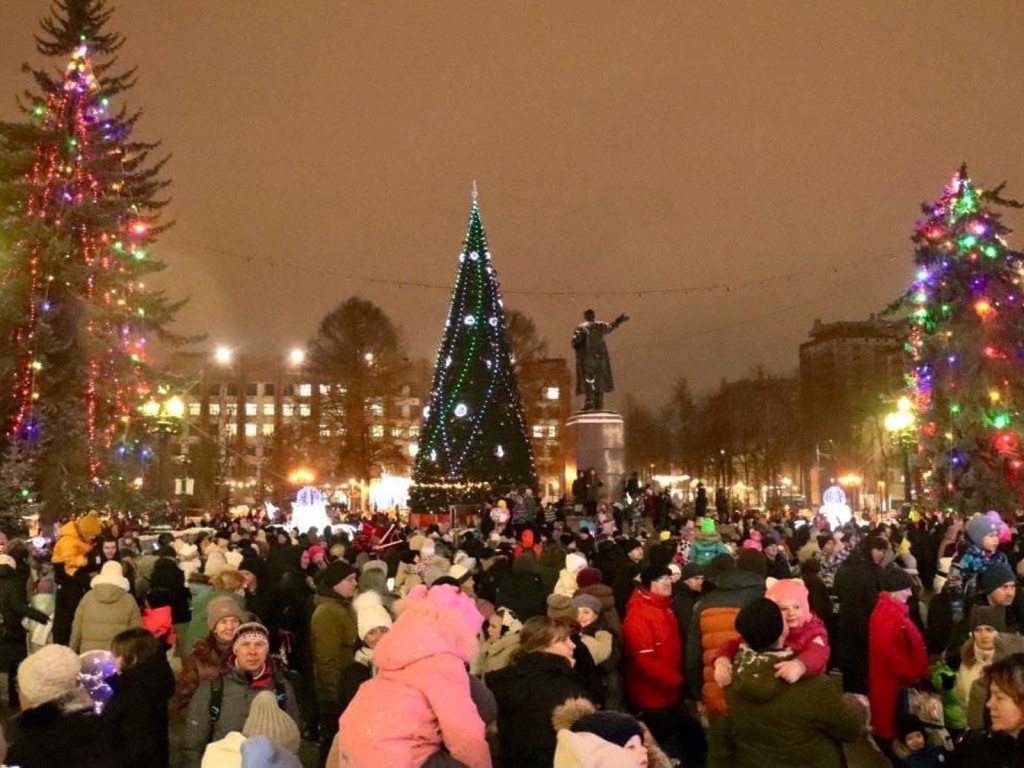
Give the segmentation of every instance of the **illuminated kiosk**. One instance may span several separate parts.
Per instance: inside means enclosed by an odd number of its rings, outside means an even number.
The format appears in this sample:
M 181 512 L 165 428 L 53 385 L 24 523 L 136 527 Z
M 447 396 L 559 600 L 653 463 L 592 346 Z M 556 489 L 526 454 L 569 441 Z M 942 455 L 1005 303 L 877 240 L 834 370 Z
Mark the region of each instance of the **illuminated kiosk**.
M 327 514 L 325 497 L 319 490 L 311 486 L 307 486 L 300 489 L 292 506 L 291 526 L 301 532 L 305 532 L 314 527 L 319 531 L 331 524 Z
M 827 519 L 833 531 L 838 529 L 851 520 L 852 516 L 851 510 L 847 502 L 845 493 L 840 486 L 831 486 L 823 492 L 820 511 Z
M 624 421 L 620 414 L 610 411 L 586 411 L 577 413 L 566 420 L 566 428 L 574 443 L 577 473 L 581 473 L 590 468 L 594 468 L 602 484 L 599 495 L 601 499 L 617 498 L 622 488 L 625 471 Z M 575 478 L 571 477 L 566 480 L 570 484 Z

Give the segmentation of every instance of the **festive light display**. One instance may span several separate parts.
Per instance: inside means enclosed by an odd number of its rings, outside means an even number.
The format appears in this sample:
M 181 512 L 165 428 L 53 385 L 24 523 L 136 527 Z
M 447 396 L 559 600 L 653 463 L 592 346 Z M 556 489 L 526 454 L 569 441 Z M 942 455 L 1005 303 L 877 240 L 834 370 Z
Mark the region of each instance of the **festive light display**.
M 52 465 L 60 463 L 65 475 L 96 490 L 125 479 L 121 459 L 140 456 L 139 408 L 152 391 L 147 333 L 155 332 L 172 341 L 178 339 L 164 329 L 178 307 L 158 292 L 146 293 L 144 278 L 164 265 L 149 257 L 149 249 L 162 229 L 156 222 L 164 202 L 154 197 L 168 182 L 157 179 L 162 165 L 147 158 L 154 146 L 130 138 L 139 115 L 110 109 L 110 99 L 131 86 L 130 75 L 111 75 L 107 61 L 94 66 L 93 56 L 109 57 L 122 45 L 121 37 L 100 31 L 110 14 L 101 0 L 92 0 L 43 21 L 50 39 L 39 38 L 40 53 L 66 57 L 67 64 L 59 79 L 42 70 L 33 73 L 43 92 L 26 111 L 35 126 L 24 129 L 34 142 L 34 161 L 21 183 L 24 201 L 7 223 L 19 235 L 11 256 L 22 261 L 27 278 L 9 271 L 1 287 L 3 302 L 24 307 L 12 336 L 17 360 L 6 432 L 12 446 L 8 456 L 27 450 L 44 504 L 68 504 L 67 483 L 55 481 Z
M 917 277 L 904 300 L 910 311 L 909 372 L 907 378 L 917 416 L 919 438 L 916 463 L 926 480 L 926 500 L 940 508 L 964 514 L 1017 507 L 1024 498 L 1024 477 L 1020 452 L 1022 423 L 1020 409 L 1024 401 L 1024 307 L 1021 302 L 1022 254 L 1009 248 L 1004 237 L 1009 232 L 991 206 L 1020 204 L 1000 198 L 1000 188 L 987 192 L 973 184 L 964 166 L 953 176 L 940 200 L 923 207 L 926 218 L 918 223 L 915 233 Z
M 439 511 L 449 504 L 478 502 L 489 492 L 503 493 L 515 488 L 536 487 L 536 471 L 511 360 L 500 289 L 485 236 L 474 186 L 468 227 L 441 346 L 438 353 L 429 405 L 425 409 L 410 495 L 410 505 L 417 510 Z

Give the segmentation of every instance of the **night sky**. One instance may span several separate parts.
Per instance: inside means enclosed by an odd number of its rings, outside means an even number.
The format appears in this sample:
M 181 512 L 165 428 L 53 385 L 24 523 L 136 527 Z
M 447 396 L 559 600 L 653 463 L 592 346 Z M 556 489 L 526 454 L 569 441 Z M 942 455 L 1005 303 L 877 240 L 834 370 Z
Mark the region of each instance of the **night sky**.
M 790 373 L 813 320 L 862 319 L 899 295 L 912 276 L 910 236 L 921 202 L 938 198 L 950 174 L 965 160 L 976 182 L 991 186 L 1008 179 L 1007 194 L 1024 200 L 1024 2 L 842 2 L 343 2 L 335 0 L 119 0 L 110 28 L 126 34 L 121 63 L 140 67 L 129 104 L 144 110 L 136 137 L 161 141 L 168 154 L 174 226 L 154 249 L 170 266 L 156 283 L 193 298 L 177 329 L 253 353 L 282 351 L 312 335 L 322 315 L 354 293 L 375 301 L 403 327 L 410 355 L 433 358 L 441 335 L 468 213 L 472 180 L 479 182 L 481 209 L 507 306 L 534 317 L 553 354 L 570 356 L 570 332 L 588 305 L 606 319 L 627 311 L 633 319 L 610 337 L 619 403 L 626 392 L 659 403 L 680 374 L 701 392 L 762 362 L 771 372 Z M 18 117 L 13 96 L 31 84 L 20 64 L 41 64 L 32 42 L 48 0 L 0 0 L 0 120 Z M 1012 246 L 1024 249 L 1024 215 L 1008 215 Z

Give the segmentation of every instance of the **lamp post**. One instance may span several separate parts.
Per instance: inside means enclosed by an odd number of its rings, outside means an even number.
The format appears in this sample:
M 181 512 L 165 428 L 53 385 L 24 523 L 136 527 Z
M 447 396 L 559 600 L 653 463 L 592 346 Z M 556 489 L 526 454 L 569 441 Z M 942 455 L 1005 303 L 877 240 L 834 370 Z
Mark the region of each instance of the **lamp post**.
M 903 466 L 905 503 L 912 503 L 912 483 L 909 448 L 913 429 L 916 425 L 916 419 L 911 401 L 906 397 L 900 397 L 897 403 L 897 410 L 886 415 L 884 421 L 885 428 L 890 434 L 891 438 L 901 449 Z
M 168 396 L 167 391 L 158 391 L 159 398 L 150 398 L 141 408 L 143 414 L 150 422 L 158 437 L 159 444 L 157 480 L 157 497 L 162 500 L 166 499 L 165 463 L 169 437 L 180 429 L 185 410 L 185 404 L 178 395 Z

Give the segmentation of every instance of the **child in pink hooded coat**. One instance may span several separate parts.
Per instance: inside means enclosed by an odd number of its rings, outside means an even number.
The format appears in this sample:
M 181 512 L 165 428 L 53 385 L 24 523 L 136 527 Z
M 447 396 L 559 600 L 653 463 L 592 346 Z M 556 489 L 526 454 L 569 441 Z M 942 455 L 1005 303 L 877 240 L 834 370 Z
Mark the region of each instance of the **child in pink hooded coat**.
M 483 621 L 472 600 L 456 588 L 447 584 L 428 589 L 417 584 L 398 606 L 399 615 L 390 632 L 379 641 L 374 652 L 380 674 L 363 684 L 339 721 L 340 765 L 344 768 L 388 768 L 395 766 L 420 767 L 444 748 L 452 759 L 469 768 L 490 768 L 492 763 L 485 737 L 485 725 L 470 694 L 470 678 L 465 666 L 477 653 L 477 635 Z
M 768 578 L 765 596 L 780 607 L 788 632 L 783 646 L 794 653 L 795 658 L 776 664 L 776 676 L 794 684 L 799 679 L 823 674 L 827 671 L 830 649 L 827 631 L 821 618 L 811 612 L 807 588 L 801 579 L 777 579 Z M 722 645 L 715 662 L 715 679 L 723 686 L 731 683 L 731 660 L 738 650 L 740 641 L 736 640 Z M 729 682 L 722 683 L 720 679 L 728 678 Z M 724 664 L 717 663 L 723 659 L 729 662 Z

